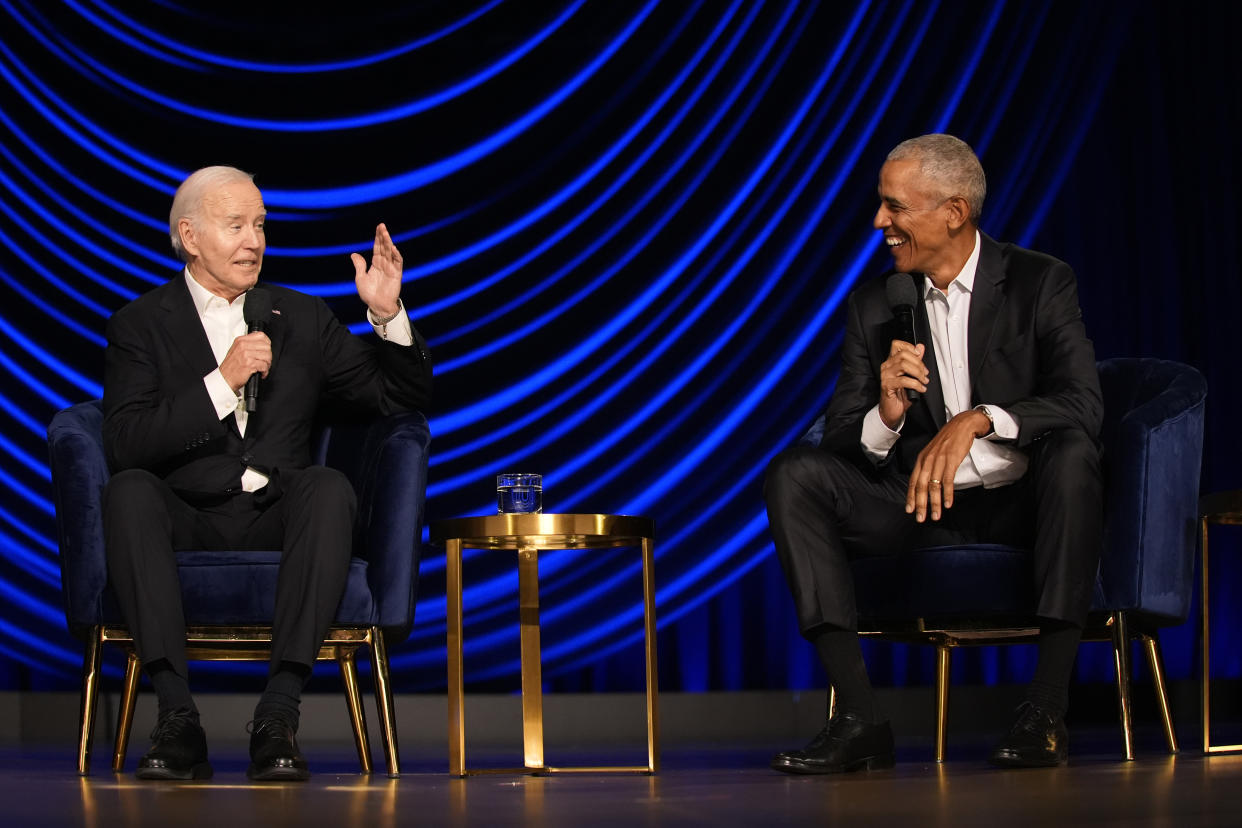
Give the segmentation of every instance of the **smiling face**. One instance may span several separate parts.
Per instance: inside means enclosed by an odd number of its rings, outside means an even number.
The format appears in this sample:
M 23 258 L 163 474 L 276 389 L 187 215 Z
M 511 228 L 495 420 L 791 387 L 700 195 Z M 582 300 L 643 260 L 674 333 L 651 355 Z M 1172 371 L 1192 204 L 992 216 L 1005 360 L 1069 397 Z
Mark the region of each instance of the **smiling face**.
M 921 171 L 921 163 L 913 158 L 885 162 L 881 170 L 879 185 L 880 205 L 872 225 L 883 232 L 886 245 L 893 256 L 896 271 L 927 274 L 936 285 L 946 284 L 957 276 L 973 249 L 973 225 L 968 225 L 969 207 L 962 198 L 955 196 L 945 197 Z M 966 240 L 964 230 L 971 230 L 963 252 L 963 244 Z
M 264 228 L 266 213 L 260 191 L 250 180 L 238 179 L 221 185 L 207 192 L 195 217 L 182 217 L 178 224 L 182 244 L 187 254 L 190 273 L 208 291 L 230 302 L 253 286 L 257 281 L 265 248 Z

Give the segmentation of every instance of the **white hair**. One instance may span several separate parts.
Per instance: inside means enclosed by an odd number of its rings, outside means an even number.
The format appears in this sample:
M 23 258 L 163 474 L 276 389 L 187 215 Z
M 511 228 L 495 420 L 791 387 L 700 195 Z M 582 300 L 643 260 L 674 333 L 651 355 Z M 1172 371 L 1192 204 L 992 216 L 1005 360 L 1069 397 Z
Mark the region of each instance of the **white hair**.
M 986 192 L 986 179 L 981 163 L 969 145 L 957 137 L 946 134 L 928 134 L 901 142 L 887 155 L 887 160 L 919 160 L 921 173 L 939 189 L 938 194 L 941 200 L 956 196 L 962 197 L 969 203 L 971 220 L 978 225 Z
M 180 219 L 187 218 L 196 229 L 201 216 L 203 201 L 207 193 L 218 187 L 242 180 L 252 182 L 254 175 L 230 166 L 210 166 L 195 171 L 182 182 L 175 193 L 169 217 L 169 232 L 171 244 L 174 251 L 183 262 L 189 262 L 189 256 L 182 243 L 179 229 Z

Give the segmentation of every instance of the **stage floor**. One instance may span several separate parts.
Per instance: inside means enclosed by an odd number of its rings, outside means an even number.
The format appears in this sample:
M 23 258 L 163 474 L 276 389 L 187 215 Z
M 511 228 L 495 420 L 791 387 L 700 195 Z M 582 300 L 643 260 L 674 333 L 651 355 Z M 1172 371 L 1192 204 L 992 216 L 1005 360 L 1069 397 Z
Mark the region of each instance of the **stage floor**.
M 303 745 L 314 774 L 309 783 L 256 785 L 247 781 L 245 743 L 212 744 L 214 780 L 182 784 L 143 782 L 134 779 L 131 767 L 145 745 L 131 752 L 128 773 L 106 771 L 106 755 L 97 753 L 95 774 L 78 778 L 70 749 L 0 748 L 0 822 L 5 825 L 175 826 L 462 825 L 803 825 L 1032 826 L 1168 825 L 1181 827 L 1242 825 L 1242 755 L 1203 756 L 1193 748 L 1171 757 L 1151 744 L 1135 762 L 1120 761 L 1114 731 L 1075 732 L 1070 765 L 1058 769 L 1001 771 L 985 764 L 986 744 L 961 742 L 942 766 L 930 761 L 925 748 L 901 755 L 895 770 L 830 777 L 791 777 L 767 769 L 770 750 L 751 747 L 665 750 L 656 776 L 591 774 L 558 776 L 486 775 L 449 779 L 443 754 L 403 749 L 404 776 L 394 780 L 383 774 L 361 777 L 350 745 L 326 743 Z M 558 762 L 632 763 L 633 754 L 593 750 L 555 757 Z M 485 754 L 470 757 L 482 764 L 507 764 L 512 756 Z

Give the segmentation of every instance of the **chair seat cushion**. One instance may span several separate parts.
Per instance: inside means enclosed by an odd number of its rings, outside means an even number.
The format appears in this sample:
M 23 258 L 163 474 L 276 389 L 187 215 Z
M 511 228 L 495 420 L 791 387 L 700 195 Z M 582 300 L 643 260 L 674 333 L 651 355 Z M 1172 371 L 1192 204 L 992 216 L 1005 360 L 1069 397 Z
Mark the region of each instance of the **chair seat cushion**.
M 188 625 L 268 625 L 273 619 L 280 551 L 204 551 L 177 552 L 178 570 L 182 588 L 183 608 Z M 351 560 L 344 593 L 335 618 L 337 624 L 371 626 L 379 623 L 378 615 L 367 580 L 367 561 L 354 556 Z M 111 591 L 106 590 L 104 605 L 104 623 L 123 623 Z

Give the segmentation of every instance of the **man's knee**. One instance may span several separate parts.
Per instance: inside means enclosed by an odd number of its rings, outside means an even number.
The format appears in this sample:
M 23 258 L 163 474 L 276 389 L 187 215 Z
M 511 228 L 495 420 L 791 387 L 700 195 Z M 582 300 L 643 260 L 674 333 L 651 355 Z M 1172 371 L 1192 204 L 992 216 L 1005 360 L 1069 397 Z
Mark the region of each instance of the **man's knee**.
M 1085 497 L 1098 498 L 1102 485 L 1100 452 L 1097 443 L 1080 429 L 1067 428 L 1054 430 L 1040 441 L 1033 459 L 1033 470 L 1045 490 L 1060 493 L 1070 500 Z
M 764 488 L 765 502 L 771 506 L 802 495 L 809 495 L 829 508 L 836 502 L 843 487 L 848 488 L 851 480 L 856 478 L 857 474 L 850 461 L 834 453 L 815 446 L 799 445 L 782 451 L 770 462 L 765 475 Z
M 291 497 L 311 510 L 313 515 L 322 511 L 337 514 L 347 512 L 352 517 L 356 510 L 356 494 L 348 478 L 339 470 L 322 466 L 311 466 L 297 472 L 292 483 L 286 489 L 285 497 Z
M 105 516 L 111 515 L 134 514 L 147 516 L 165 510 L 165 492 L 167 485 L 156 475 L 143 469 L 128 469 L 112 475 L 104 489 L 102 503 Z
M 765 472 L 764 485 L 764 498 L 769 503 L 781 498 L 793 487 L 804 485 L 809 478 L 819 474 L 815 465 L 821 460 L 815 455 L 823 455 L 822 449 L 807 445 L 797 445 L 782 451 L 770 461 Z

